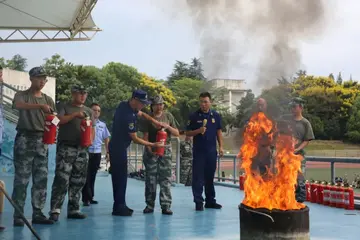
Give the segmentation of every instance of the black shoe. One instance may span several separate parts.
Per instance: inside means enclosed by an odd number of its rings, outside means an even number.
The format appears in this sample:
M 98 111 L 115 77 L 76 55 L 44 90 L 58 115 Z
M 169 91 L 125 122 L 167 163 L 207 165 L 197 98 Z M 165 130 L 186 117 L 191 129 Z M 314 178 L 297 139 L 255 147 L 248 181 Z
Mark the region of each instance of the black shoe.
M 88 216 L 80 212 L 76 212 L 74 213 L 68 214 L 67 217 L 69 219 L 84 219 Z
M 114 216 L 132 216 L 133 212 L 132 210 L 126 207 L 127 208 L 123 208 L 113 211 L 112 214 Z
M 217 209 L 221 209 L 222 207 L 223 206 L 217 203 L 205 203 L 205 208 Z
M 32 224 L 40 224 L 49 225 L 54 224 L 54 221 L 50 219 L 48 219 L 45 215 L 41 213 L 42 214 L 37 214 L 33 216 L 32 220 Z
M 98 201 L 94 200 L 92 200 L 91 199 L 90 204 L 98 204 Z
M 59 215 L 61 214 L 57 213 L 51 213 L 49 219 L 55 222 L 57 222 L 59 218 Z
M 13 225 L 19 227 L 23 227 L 24 225 L 24 223 L 22 219 L 16 218 L 15 220 L 14 218 Z
M 0 232 L 5 230 L 6 228 L 2 226 L 0 226 Z
M 83 206 L 90 206 L 90 202 L 83 202 Z
M 143 211 L 144 214 L 153 213 L 154 211 L 155 210 L 148 207 L 146 207 Z
M 168 209 L 162 209 L 162 214 L 167 215 L 173 215 L 173 213 L 170 209 L 166 208 Z
M 134 212 L 134 210 L 129 208 L 129 207 L 126 206 L 125 208 L 132 213 Z
M 203 203 L 196 203 L 195 209 L 197 210 L 195 211 L 204 211 L 204 207 Z

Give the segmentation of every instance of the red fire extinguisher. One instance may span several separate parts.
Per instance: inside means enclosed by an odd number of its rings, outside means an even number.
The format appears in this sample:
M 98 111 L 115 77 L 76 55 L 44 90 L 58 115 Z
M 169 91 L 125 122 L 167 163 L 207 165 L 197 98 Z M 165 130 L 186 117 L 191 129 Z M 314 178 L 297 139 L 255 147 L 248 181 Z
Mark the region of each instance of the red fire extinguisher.
M 330 205 L 330 184 L 325 182 L 324 188 L 324 192 L 323 196 L 324 194 L 323 204 L 326 205 Z
M 45 121 L 44 128 L 43 143 L 46 144 L 53 144 L 56 142 L 57 126 L 59 122 L 59 119 L 55 116 L 58 114 L 54 113 L 50 115 L 48 115 L 46 116 Z
M 345 208 L 345 201 L 344 190 L 345 190 L 343 186 L 344 185 L 339 184 L 337 188 L 337 200 L 336 207 L 339 208 Z
M 349 210 L 353 210 L 355 209 L 354 204 L 354 192 L 352 187 L 350 184 L 350 186 L 345 188 L 344 190 L 345 202 L 345 209 Z
M 91 146 L 92 142 L 91 134 L 92 132 L 92 122 L 89 117 L 85 117 L 87 118 L 82 119 L 80 126 L 81 132 L 81 140 L 80 145 L 83 147 L 87 147 Z
M 157 132 L 156 138 L 156 142 L 162 142 L 165 146 L 165 144 L 167 137 L 167 132 L 162 128 L 161 130 Z M 163 156 L 165 151 L 165 147 L 160 147 L 156 149 L 156 155 L 161 156 Z
M 324 190 L 325 182 L 321 182 L 320 184 L 319 182 L 318 190 L 317 199 L 317 203 L 319 204 L 323 204 L 324 198 Z
M 310 184 L 308 180 L 307 179 L 305 183 L 306 193 L 306 201 L 311 201 L 311 197 Z
M 331 207 L 335 207 L 336 206 L 337 198 L 337 192 L 336 192 L 337 190 L 335 185 L 331 184 L 329 188 L 330 193 L 330 197 L 329 204 Z
M 241 174 L 239 177 L 239 184 L 240 190 L 244 190 L 245 175 L 246 174 Z
M 315 182 L 310 184 L 311 194 L 311 201 L 312 203 L 316 203 L 317 201 L 318 187 L 318 183 L 316 180 Z

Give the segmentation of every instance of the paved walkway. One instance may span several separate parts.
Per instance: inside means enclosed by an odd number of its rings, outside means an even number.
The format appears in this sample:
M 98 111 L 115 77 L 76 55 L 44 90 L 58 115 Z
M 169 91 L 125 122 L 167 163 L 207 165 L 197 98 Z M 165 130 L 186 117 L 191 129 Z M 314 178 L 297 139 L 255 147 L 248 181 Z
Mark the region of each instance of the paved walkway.
M 61 215 L 60 222 L 52 226 L 34 226 L 37 231 L 43 239 L 59 240 L 68 239 L 101 240 L 99 239 L 152 240 L 156 239 L 165 240 L 175 240 L 179 239 L 194 240 L 212 239 L 225 240 L 239 240 L 239 215 L 237 207 L 243 197 L 243 193 L 237 189 L 218 186 L 216 188 L 218 202 L 224 205 L 223 210 L 206 210 L 202 212 L 195 212 L 192 200 L 191 188 L 182 186 L 173 187 L 173 216 L 163 216 L 157 203 L 155 214 L 145 215 L 141 213 L 145 206 L 144 201 L 144 183 L 133 179 L 129 179 L 127 197 L 128 205 L 136 211 L 132 217 L 115 217 L 111 216 L 112 200 L 112 189 L 110 176 L 102 175 L 97 178 L 96 193 L 96 198 L 100 204 L 82 209 L 90 216 L 84 220 L 66 220 L 66 214 Z M 360 213 L 356 211 L 349 211 L 312 204 L 307 204 L 310 208 L 311 234 L 311 240 L 355 240 L 360 238 Z M 12 207 L 6 200 L 5 210 L 1 217 L 1 224 L 7 227 L 5 231 L 0 233 L 0 240 L 17 239 L 15 240 L 31 239 L 31 233 L 27 227 L 15 229 L 12 225 Z M 5 180 L 8 193 L 12 193 L 12 177 L 0 175 L 0 179 Z M 26 217 L 31 218 L 31 211 L 30 192 L 31 184 L 29 184 L 26 212 Z M 50 189 L 45 210 L 46 215 L 49 210 Z M 49 190 L 54 176 L 49 176 Z M 67 209 L 65 204 L 63 210 Z

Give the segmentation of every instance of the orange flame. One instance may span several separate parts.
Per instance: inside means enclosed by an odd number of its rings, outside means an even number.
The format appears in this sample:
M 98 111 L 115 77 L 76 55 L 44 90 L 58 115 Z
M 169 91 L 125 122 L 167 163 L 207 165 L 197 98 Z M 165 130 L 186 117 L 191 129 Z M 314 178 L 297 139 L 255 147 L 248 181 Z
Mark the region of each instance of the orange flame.
M 244 141 L 239 154 L 242 160 L 241 166 L 245 172 L 245 181 L 244 185 L 245 197 L 242 203 L 253 208 L 265 208 L 270 210 L 274 209 L 283 210 L 288 210 L 303 209 L 305 205 L 296 201 L 295 196 L 295 187 L 297 180 L 298 170 L 300 172 L 302 156 L 294 154 L 294 140 L 292 136 L 278 132 L 274 134 L 275 127 L 272 121 L 266 117 L 263 112 L 253 114 L 244 132 Z M 254 165 L 267 156 L 271 157 L 270 146 L 271 143 L 275 143 L 276 154 L 272 157 L 275 164 L 274 172 L 267 168 L 266 176 L 261 176 L 258 172 L 254 170 Z

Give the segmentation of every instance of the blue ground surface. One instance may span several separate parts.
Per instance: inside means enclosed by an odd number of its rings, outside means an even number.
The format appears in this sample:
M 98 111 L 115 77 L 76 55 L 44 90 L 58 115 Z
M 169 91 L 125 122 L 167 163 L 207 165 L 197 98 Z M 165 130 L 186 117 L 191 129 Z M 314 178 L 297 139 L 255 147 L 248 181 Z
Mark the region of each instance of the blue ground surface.
M 133 217 L 115 217 L 111 215 L 112 201 L 112 189 L 110 176 L 99 174 L 96 184 L 96 198 L 100 203 L 82 209 L 90 216 L 84 220 L 66 220 L 66 214 L 62 214 L 60 222 L 51 226 L 44 226 L 34 225 L 42 239 L 60 240 L 67 239 L 108 239 L 151 240 L 158 239 L 165 240 L 169 239 L 174 240 L 180 239 L 195 240 L 205 239 L 234 240 L 239 239 L 239 215 L 237 207 L 243 197 L 243 192 L 233 188 L 218 186 L 216 188 L 218 202 L 224 205 L 222 210 L 206 210 L 202 212 L 195 212 L 192 200 L 191 188 L 182 186 L 172 187 L 174 216 L 162 216 L 157 202 L 157 209 L 153 215 L 143 215 L 142 211 L 144 207 L 144 182 L 129 178 L 127 199 L 128 205 L 135 210 Z M 309 203 L 311 222 L 311 239 L 318 240 L 353 240 L 360 239 L 360 213 L 356 211 L 347 211 L 339 209 L 326 207 Z M 27 227 L 15 229 L 12 225 L 12 215 L 13 211 L 11 206 L 6 200 L 4 212 L 1 216 L 1 224 L 7 227 L 5 231 L 0 233 L 0 239 L 13 239 L 17 240 L 28 239 L 34 239 Z M 12 176 L 0 175 L 0 179 L 5 180 L 8 193 L 12 193 Z M 30 188 L 32 184 L 29 184 L 26 212 L 26 217 L 31 218 Z M 50 190 L 47 203 L 44 211 L 47 215 L 49 209 Z M 53 180 L 53 176 L 49 176 L 49 190 Z

